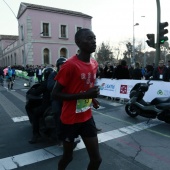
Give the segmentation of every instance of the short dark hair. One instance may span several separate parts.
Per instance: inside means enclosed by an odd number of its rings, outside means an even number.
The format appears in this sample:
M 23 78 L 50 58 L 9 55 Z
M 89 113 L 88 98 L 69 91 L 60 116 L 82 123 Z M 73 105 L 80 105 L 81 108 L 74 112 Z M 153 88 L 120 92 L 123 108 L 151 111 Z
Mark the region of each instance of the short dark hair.
M 121 64 L 122 66 L 126 66 L 126 61 L 125 60 L 121 60 Z
M 75 35 L 75 42 L 78 46 L 78 44 L 82 35 L 83 34 L 85 34 L 83 33 L 87 31 L 91 31 L 91 30 L 87 28 L 83 28 L 79 30 L 78 30 Z

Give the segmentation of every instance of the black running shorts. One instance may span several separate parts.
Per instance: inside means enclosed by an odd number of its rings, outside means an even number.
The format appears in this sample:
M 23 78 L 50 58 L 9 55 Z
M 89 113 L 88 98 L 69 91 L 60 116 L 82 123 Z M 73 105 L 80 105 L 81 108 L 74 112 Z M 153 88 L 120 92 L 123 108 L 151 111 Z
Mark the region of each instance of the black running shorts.
M 95 137 L 97 136 L 97 132 L 95 124 L 93 117 L 91 118 L 85 122 L 72 124 L 71 125 L 69 124 L 65 124 L 61 123 L 61 136 L 60 134 L 61 140 L 69 142 L 73 142 L 75 138 L 76 138 L 80 135 L 82 137 L 86 137 L 90 138 L 91 137 Z

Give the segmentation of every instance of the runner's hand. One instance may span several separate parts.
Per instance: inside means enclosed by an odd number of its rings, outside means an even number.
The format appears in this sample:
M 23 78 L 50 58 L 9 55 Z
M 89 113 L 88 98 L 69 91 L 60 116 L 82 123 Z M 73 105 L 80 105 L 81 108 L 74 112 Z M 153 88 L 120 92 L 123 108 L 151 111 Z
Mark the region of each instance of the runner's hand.
M 100 90 L 98 86 L 95 86 L 86 91 L 86 96 L 90 98 L 95 98 L 100 94 Z

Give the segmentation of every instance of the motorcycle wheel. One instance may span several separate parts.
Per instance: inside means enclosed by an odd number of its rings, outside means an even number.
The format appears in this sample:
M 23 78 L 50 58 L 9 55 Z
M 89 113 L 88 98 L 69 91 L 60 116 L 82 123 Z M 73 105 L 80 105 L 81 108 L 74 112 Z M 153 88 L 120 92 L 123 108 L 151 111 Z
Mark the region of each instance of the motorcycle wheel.
M 131 117 L 135 118 L 136 116 L 137 118 L 138 114 L 135 109 L 133 105 L 126 105 L 125 108 L 126 113 Z

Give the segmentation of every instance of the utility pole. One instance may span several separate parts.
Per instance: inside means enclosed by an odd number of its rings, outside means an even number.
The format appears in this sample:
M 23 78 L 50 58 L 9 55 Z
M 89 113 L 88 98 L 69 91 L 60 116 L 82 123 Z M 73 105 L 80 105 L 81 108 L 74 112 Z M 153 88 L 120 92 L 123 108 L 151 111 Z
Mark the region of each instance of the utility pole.
M 155 65 L 158 66 L 158 63 L 160 59 L 160 42 L 159 44 L 160 39 L 159 35 L 160 31 L 160 20 L 161 14 L 160 5 L 160 1 L 158 0 L 156 0 L 157 4 L 157 37 L 156 48 L 156 52 Z

